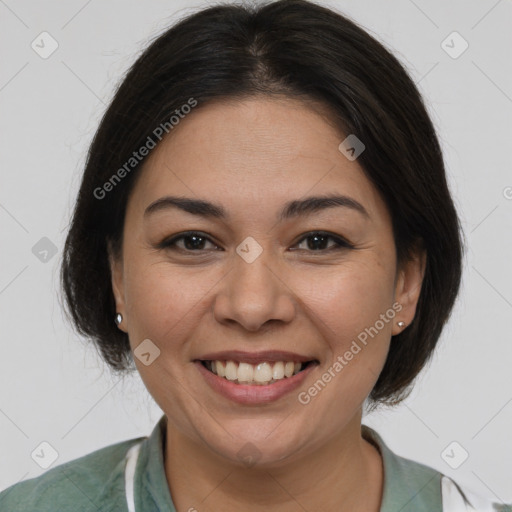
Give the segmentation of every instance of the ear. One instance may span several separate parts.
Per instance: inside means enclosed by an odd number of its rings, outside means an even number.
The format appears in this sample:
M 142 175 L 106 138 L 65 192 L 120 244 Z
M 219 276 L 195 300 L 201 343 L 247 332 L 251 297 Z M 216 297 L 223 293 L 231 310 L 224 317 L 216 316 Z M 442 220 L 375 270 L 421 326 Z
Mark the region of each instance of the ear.
M 127 318 L 125 301 L 124 296 L 124 276 L 122 254 L 116 255 L 114 250 L 110 241 L 107 241 L 107 249 L 111 274 L 111 283 L 116 306 L 116 312 L 121 314 L 123 318 L 122 322 L 118 327 L 121 331 L 127 332 Z
M 396 314 L 392 335 L 400 334 L 414 319 L 417 305 L 421 290 L 425 271 L 427 256 L 422 244 L 418 242 L 409 260 L 403 263 L 398 271 L 395 283 L 395 299 L 403 308 Z M 398 321 L 403 321 L 406 326 L 401 328 L 397 325 Z

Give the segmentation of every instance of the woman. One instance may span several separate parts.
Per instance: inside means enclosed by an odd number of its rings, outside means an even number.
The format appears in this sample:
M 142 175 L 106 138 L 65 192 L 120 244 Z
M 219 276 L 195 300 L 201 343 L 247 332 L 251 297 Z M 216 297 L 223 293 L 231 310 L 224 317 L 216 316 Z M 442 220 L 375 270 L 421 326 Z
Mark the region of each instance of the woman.
M 436 470 L 394 454 L 373 429 L 361 424 L 363 405 L 397 404 L 408 395 L 415 378 L 430 358 L 459 291 L 463 246 L 459 220 L 448 188 L 438 140 L 419 93 L 400 63 L 379 43 L 351 21 L 327 9 L 302 0 L 285 0 L 254 8 L 226 5 L 211 7 L 186 18 L 155 40 L 131 68 L 115 95 L 92 142 L 65 249 L 61 282 L 77 331 L 90 337 L 115 372 L 129 371 L 133 361 L 145 385 L 164 413 L 150 436 L 117 443 L 57 467 L 39 477 L 15 485 L 0 494 L 1 510 L 204 511 L 371 511 L 512 510 L 509 506 L 492 504 L 465 490 Z

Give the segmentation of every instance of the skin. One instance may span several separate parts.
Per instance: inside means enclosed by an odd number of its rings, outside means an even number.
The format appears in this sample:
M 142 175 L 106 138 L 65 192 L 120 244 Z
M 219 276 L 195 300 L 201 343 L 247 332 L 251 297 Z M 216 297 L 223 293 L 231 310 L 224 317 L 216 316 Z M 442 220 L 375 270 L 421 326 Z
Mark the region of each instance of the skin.
M 349 161 L 337 148 L 345 137 L 311 105 L 284 98 L 252 97 L 240 102 L 215 102 L 198 106 L 153 150 L 146 162 L 127 205 L 121 255 L 111 255 L 112 282 L 117 308 L 124 318 L 119 328 L 128 333 L 132 349 L 149 337 L 161 353 L 148 367 L 134 358 L 145 385 L 167 417 L 165 474 L 177 511 L 221 511 L 379 511 L 383 486 L 382 459 L 377 449 L 361 436 L 362 404 L 372 389 L 385 362 L 392 334 L 399 334 L 398 320 L 410 324 L 414 317 L 424 272 L 424 254 L 418 254 L 398 270 L 389 211 L 357 161 Z M 320 362 L 300 388 L 272 403 L 257 406 L 236 404 L 211 389 L 192 361 L 209 352 L 235 349 L 251 352 L 276 349 L 307 355 Z M 308 389 L 345 352 L 364 329 L 374 324 L 396 301 L 402 308 L 307 406 L 297 401 L 297 393 Z M 277 216 L 286 201 L 337 192 L 357 199 L 369 213 L 369 219 L 349 208 L 334 207 L 278 223 Z M 144 210 L 155 200 L 168 195 L 178 195 L 220 203 L 229 213 L 229 220 L 203 218 L 171 207 L 144 217 Z M 186 249 L 183 238 L 176 249 L 157 247 L 160 242 L 186 230 L 197 230 L 207 237 L 200 249 Z M 328 238 L 320 249 L 311 248 L 304 237 L 320 229 L 352 242 L 356 249 L 327 250 L 336 243 Z M 249 264 L 235 252 L 238 245 L 250 235 L 264 250 L 256 260 Z M 258 449 L 259 460 L 249 468 L 236 453 L 249 442 Z

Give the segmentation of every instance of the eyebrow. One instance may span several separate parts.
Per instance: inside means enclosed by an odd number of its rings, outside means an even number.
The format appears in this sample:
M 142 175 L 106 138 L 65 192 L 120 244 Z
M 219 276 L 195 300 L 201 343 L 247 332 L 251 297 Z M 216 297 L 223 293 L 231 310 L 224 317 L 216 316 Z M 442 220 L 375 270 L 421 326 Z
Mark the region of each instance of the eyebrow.
M 358 212 L 367 218 L 371 218 L 369 214 L 362 204 L 356 200 L 348 196 L 342 195 L 325 195 L 323 196 L 314 196 L 299 200 L 295 200 L 285 203 L 284 207 L 279 215 L 278 220 L 282 221 L 335 207 L 344 207 Z M 184 197 L 170 196 L 165 196 L 155 201 L 148 206 L 143 214 L 145 218 L 156 212 L 166 210 L 170 208 L 176 208 L 188 213 L 204 217 L 225 220 L 229 218 L 227 211 L 220 205 L 203 200 Z

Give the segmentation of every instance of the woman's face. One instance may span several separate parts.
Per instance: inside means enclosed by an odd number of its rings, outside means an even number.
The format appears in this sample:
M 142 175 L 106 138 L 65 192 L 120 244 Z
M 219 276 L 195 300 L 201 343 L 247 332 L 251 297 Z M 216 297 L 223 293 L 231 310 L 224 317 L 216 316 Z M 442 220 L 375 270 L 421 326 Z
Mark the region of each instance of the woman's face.
M 271 465 L 303 456 L 350 432 L 359 435 L 361 405 L 371 391 L 386 360 L 391 336 L 400 332 L 397 321 L 412 322 L 421 285 L 422 268 L 416 259 L 398 272 L 390 217 L 385 204 L 356 161 L 348 159 L 338 148 L 345 138 L 318 114 L 295 100 L 251 98 L 239 103 L 211 103 L 193 110 L 151 153 L 129 199 L 125 220 L 122 257 L 112 262 L 113 285 L 118 311 L 123 314 L 122 329 L 128 333 L 136 365 L 148 390 L 165 413 L 172 428 L 192 442 L 234 462 L 252 461 Z M 329 196 L 350 198 L 329 203 L 308 202 L 308 198 Z M 164 198 L 190 199 L 189 207 L 180 208 Z M 290 368 L 303 370 L 291 377 L 282 376 Z M 193 201 L 212 203 L 215 207 L 195 207 Z M 179 234 L 187 235 L 169 244 Z

